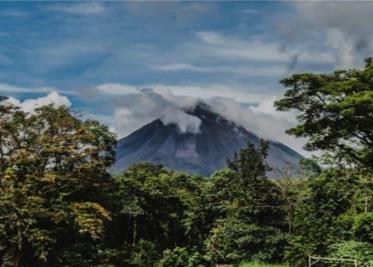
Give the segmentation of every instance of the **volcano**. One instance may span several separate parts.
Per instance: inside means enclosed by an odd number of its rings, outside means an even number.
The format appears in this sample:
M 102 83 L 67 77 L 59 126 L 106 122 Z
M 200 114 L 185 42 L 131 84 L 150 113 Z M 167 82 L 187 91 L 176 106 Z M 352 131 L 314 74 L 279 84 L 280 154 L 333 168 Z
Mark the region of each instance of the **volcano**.
M 220 115 L 211 111 L 207 105 L 199 104 L 191 110 L 185 111 L 189 114 L 199 118 L 201 121 L 199 131 L 194 133 L 181 131 L 176 124 L 171 124 L 165 125 L 161 119 L 157 119 L 130 134 L 126 137 L 119 140 L 116 149 L 116 162 L 112 168 L 112 173 L 117 173 L 125 170 L 129 165 L 140 162 L 149 162 L 157 164 L 161 164 L 170 169 L 200 175 L 210 175 L 214 172 L 227 166 L 227 160 L 232 159 L 235 153 L 246 146 L 248 141 L 256 145 L 260 144 L 260 137 L 241 126 L 226 119 Z M 270 141 L 267 162 L 273 168 L 281 168 L 287 166 L 298 166 L 299 160 L 303 158 L 300 154 L 283 144 L 276 142 Z

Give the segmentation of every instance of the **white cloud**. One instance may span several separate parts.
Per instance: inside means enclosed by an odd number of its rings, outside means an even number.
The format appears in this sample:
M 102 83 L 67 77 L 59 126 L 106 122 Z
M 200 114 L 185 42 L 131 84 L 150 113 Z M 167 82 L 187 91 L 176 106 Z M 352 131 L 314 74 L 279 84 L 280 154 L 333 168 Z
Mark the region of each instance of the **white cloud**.
M 306 63 L 333 63 L 335 60 L 333 56 L 329 53 L 320 51 L 304 51 L 300 48 L 295 46 L 285 50 L 278 43 L 260 40 L 258 37 L 249 39 L 246 39 L 239 37 L 226 36 L 215 32 L 197 32 L 196 35 L 202 42 L 208 45 L 205 50 L 205 53 L 218 57 L 229 59 L 234 59 L 264 62 L 289 63 L 295 55 L 299 55 L 299 61 Z
M 209 72 L 209 69 L 204 67 L 199 67 L 191 64 L 185 63 L 170 63 L 172 64 L 156 65 L 152 67 L 157 70 L 170 71 L 183 71 L 183 70 L 199 72 Z
M 34 88 L 20 87 L 15 86 L 8 84 L 0 83 L 0 92 L 9 93 L 20 93 L 35 92 L 39 92 L 43 93 L 44 92 L 48 92 L 53 91 L 53 88 L 47 87 Z
M 276 109 L 274 105 L 275 101 L 280 99 L 279 97 L 275 96 L 266 96 L 261 99 L 257 105 L 251 107 L 251 108 L 255 113 L 263 115 L 267 115 L 275 118 L 281 120 L 285 120 L 289 122 L 290 123 L 295 124 L 296 122 L 296 112 L 291 111 L 287 112 L 281 112 Z
M 294 126 L 296 121 L 293 113 L 288 113 L 285 115 L 280 114 L 280 112 L 274 110 L 273 105 L 274 98 L 265 98 L 256 106 L 246 106 L 233 100 L 222 98 L 211 99 L 208 103 L 215 112 L 243 127 L 262 138 L 274 141 L 280 142 L 292 148 L 302 154 L 306 154 L 302 148 L 305 143 L 304 139 L 297 139 L 284 133 L 286 130 Z
M 6 105 L 8 104 L 13 105 L 19 107 L 23 111 L 29 113 L 34 113 L 35 109 L 47 105 L 52 105 L 55 107 L 59 107 L 63 106 L 67 107 L 71 107 L 72 104 L 68 97 L 60 95 L 58 92 L 50 92 L 45 96 L 37 98 L 32 99 L 28 99 L 21 101 L 13 97 L 10 97 L 1 103 Z M 114 117 L 113 115 L 99 114 L 85 113 L 81 113 L 83 114 L 83 118 L 88 119 L 92 119 L 97 120 L 102 123 L 108 126 L 109 131 L 116 134 Z M 125 118 L 125 116 L 121 116 L 123 115 L 122 113 L 120 117 Z
M 84 2 L 82 3 L 72 3 L 61 5 L 60 4 L 51 6 L 48 8 L 51 10 L 62 12 L 75 15 L 97 15 L 101 14 L 105 12 L 105 7 L 102 3 L 96 2 Z
M 355 60 L 354 49 L 354 45 L 353 40 L 347 37 L 342 31 L 337 28 L 333 28 L 333 29 L 328 30 L 327 35 L 326 44 L 335 49 L 337 55 L 338 61 L 338 66 L 347 68 L 351 68 L 355 66 L 356 66 Z
M 23 101 L 19 101 L 18 99 L 11 97 L 9 99 L 5 100 L 5 104 L 8 103 L 17 106 L 23 111 L 28 113 L 32 113 L 36 110 L 34 109 L 47 105 L 52 105 L 56 107 L 59 107 L 64 106 L 68 107 L 72 106 L 70 101 L 67 97 L 63 96 L 56 92 L 52 92 L 47 95 L 46 96 L 33 99 L 27 99 Z
M 140 128 L 151 121 L 151 119 L 146 120 L 142 119 L 136 118 L 136 115 L 129 109 L 125 107 L 121 107 L 115 109 L 113 114 L 115 123 L 115 130 L 118 136 L 118 138 L 121 138 L 126 136 L 132 132 Z
M 343 68 L 359 67 L 362 66 L 364 58 L 370 56 L 373 52 L 373 28 L 371 27 L 373 7 L 373 1 L 358 1 L 358 3 L 351 1 L 295 1 L 290 3 L 295 6 L 297 12 L 296 16 L 298 27 L 290 34 L 306 38 L 320 33 L 324 35 L 319 44 L 323 45 L 333 53 L 338 67 Z M 294 21 L 289 21 L 288 24 L 294 23 Z
M 118 105 L 114 112 L 115 122 L 115 127 L 119 138 L 124 137 L 155 119 L 161 119 L 164 124 L 177 124 L 181 132 L 198 132 L 201 122 L 199 118 L 189 114 L 185 111 L 192 109 L 200 102 L 206 103 L 211 107 L 213 111 L 228 119 L 244 127 L 249 131 L 263 138 L 283 143 L 304 154 L 302 147 L 305 140 L 286 135 L 285 130 L 292 127 L 296 124 L 295 113 L 291 112 L 280 112 L 276 110 L 272 103 L 278 98 L 274 96 L 256 95 L 254 97 L 242 92 L 242 96 L 247 102 L 256 103 L 251 105 L 243 104 L 243 99 L 240 99 L 237 94 L 231 93 L 228 87 L 222 86 L 215 86 L 206 91 L 206 87 L 178 86 L 159 85 L 161 84 L 141 90 L 123 90 L 121 96 L 123 103 Z M 123 88 L 131 88 L 133 87 L 124 85 Z M 115 99 L 119 100 L 119 95 L 115 95 Z
M 337 28 L 349 35 L 361 36 L 372 33 L 373 31 L 371 24 L 371 16 L 373 9 L 373 1 L 360 1 L 357 3 L 353 1 L 307 1 L 309 2 L 301 1 L 295 2 L 292 3 L 294 4 L 302 18 L 311 22 L 317 26 L 323 26 L 327 28 Z
M 260 88 L 260 86 L 256 86 L 255 90 L 249 90 L 254 88 L 246 87 L 232 86 L 219 84 L 199 85 L 173 85 L 157 84 L 147 86 L 150 88 L 154 88 L 154 90 L 167 90 L 171 91 L 173 95 L 180 96 L 189 96 L 198 99 L 209 99 L 217 97 L 234 99 L 234 100 L 239 102 L 254 103 L 259 101 L 266 95 L 264 92 L 269 88 Z M 262 91 L 263 93 L 250 93 L 250 91 Z
M 174 95 L 171 91 L 164 88 L 159 88 L 155 89 L 146 89 L 136 90 L 137 94 L 130 93 L 122 95 L 123 100 L 127 100 L 125 104 L 121 104 L 114 110 L 115 126 L 119 138 L 124 137 L 148 123 L 156 119 L 160 119 L 165 125 L 172 124 L 176 124 L 181 132 L 198 132 L 199 130 L 200 121 L 197 117 L 187 114 L 184 109 L 194 107 L 198 100 L 190 97 L 183 97 Z
M 247 93 L 247 88 L 237 88 L 224 85 L 192 86 L 188 85 L 173 85 L 157 84 L 145 85 L 137 87 L 132 85 L 120 84 L 103 84 L 96 87 L 100 93 L 104 93 L 108 97 L 113 97 L 113 102 L 123 101 L 123 104 L 119 103 L 115 109 L 114 114 L 116 129 L 119 138 L 126 136 L 135 130 L 156 119 L 160 118 L 165 124 L 169 124 L 173 123 L 178 125 L 180 130 L 184 132 L 197 132 L 199 129 L 200 121 L 198 118 L 185 113 L 185 109 L 190 109 L 194 107 L 201 101 L 208 103 L 216 104 L 217 99 L 221 102 L 235 103 L 235 105 L 241 105 L 238 103 L 260 103 L 258 107 L 249 110 L 252 113 L 264 113 L 264 109 L 267 108 L 267 115 L 273 116 L 276 112 L 268 108 L 272 103 L 274 99 L 268 98 L 270 102 L 260 101 L 267 95 L 259 93 Z M 221 109 L 217 111 L 221 112 L 225 116 Z M 286 115 L 280 115 L 276 113 L 278 117 Z M 239 120 L 235 121 L 240 124 Z M 273 111 L 273 114 L 268 113 Z M 254 130 L 253 132 L 258 133 Z
M 215 32 L 209 31 L 205 31 L 203 32 L 196 32 L 196 36 L 198 37 L 204 42 L 208 44 L 216 45 L 220 45 L 226 43 L 223 37 L 219 34 Z
M 172 98 L 174 103 L 179 95 L 182 97 L 181 102 L 190 106 L 195 104 L 196 99 L 210 99 L 216 97 L 231 98 L 239 102 L 253 103 L 258 102 L 264 97 L 269 95 L 265 93 L 269 88 L 257 85 L 253 86 L 245 86 L 216 84 L 200 85 L 179 85 L 157 84 L 145 84 L 136 86 L 127 84 L 103 84 L 95 87 L 98 92 L 111 96 L 120 95 L 124 96 L 130 94 L 139 94 L 142 89 L 150 88 L 154 91 L 160 94 L 167 99 Z M 186 96 L 191 96 L 186 102 Z M 259 92 L 257 93 L 250 93 L 252 92 Z
M 182 109 L 186 109 L 194 107 L 198 102 L 198 99 L 194 97 L 191 95 L 185 94 L 181 94 L 179 95 L 175 93 L 175 88 L 171 86 L 170 87 L 166 86 L 158 85 L 154 85 L 156 86 L 151 86 L 146 88 L 151 88 L 151 92 L 155 92 L 155 93 L 160 95 L 167 101 L 178 108 Z
M 168 107 L 162 112 L 164 112 L 160 118 L 162 122 L 166 125 L 173 124 L 177 125 L 181 132 L 184 133 L 188 132 L 193 133 L 198 133 L 200 130 L 201 120 L 197 117 L 190 115 L 179 109 Z
M 287 74 L 288 70 L 286 64 L 279 65 L 261 66 L 250 66 L 237 64 L 233 66 L 197 66 L 192 64 L 186 63 L 172 63 L 170 64 L 156 65 L 151 68 L 162 71 L 168 71 L 173 72 L 184 71 L 204 73 L 224 73 L 237 74 L 245 76 L 255 76 L 278 77 Z
M 34 71 L 39 72 L 47 72 L 53 69 L 57 69 L 62 67 L 71 66 L 74 64 L 79 64 L 82 62 L 89 62 L 89 59 L 101 54 L 106 53 L 109 49 L 107 45 L 103 42 L 98 42 L 85 39 L 82 35 L 82 38 L 77 37 L 72 39 L 68 38 L 64 40 L 60 40 L 57 42 L 54 40 L 48 41 L 51 43 L 44 44 L 40 46 L 35 48 L 30 55 L 32 59 L 43 62 L 40 64 L 33 64 Z
M 5 17 L 25 17 L 29 15 L 29 13 L 27 13 L 27 12 L 14 9 L 4 9 L 0 11 L 0 16 Z
M 21 87 L 10 85 L 11 84 L 0 83 L 0 93 L 42 93 L 57 92 L 69 95 L 74 95 L 75 93 L 76 92 L 69 91 L 59 90 L 53 87 Z
M 121 95 L 125 94 L 138 93 L 138 91 L 137 87 L 130 85 L 113 83 L 109 83 L 107 84 L 103 84 L 96 87 L 98 91 L 111 95 Z

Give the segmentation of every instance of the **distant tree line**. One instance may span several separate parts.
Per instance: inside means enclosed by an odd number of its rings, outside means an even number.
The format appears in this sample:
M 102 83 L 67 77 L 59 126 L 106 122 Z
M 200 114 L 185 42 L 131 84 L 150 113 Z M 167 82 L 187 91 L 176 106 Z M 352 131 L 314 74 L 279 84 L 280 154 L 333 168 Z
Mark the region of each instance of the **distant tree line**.
M 313 160 L 302 160 L 298 178 L 290 178 L 284 170 L 279 170 L 279 179 L 267 179 L 266 174 L 268 167 L 265 162 L 269 143 L 262 141 L 258 147 L 248 143 L 247 147 L 237 153 L 225 169 L 216 172 L 210 177 L 194 176 L 168 170 L 162 166 L 148 163 L 138 163 L 119 175 L 110 175 L 107 171 L 114 159 L 115 136 L 108 131 L 107 127 L 93 120 L 84 120 L 64 107 L 44 106 L 31 113 L 26 113 L 0 99 L 0 198 L 0 266 L 25 267 L 81 266 L 182 267 L 213 266 L 218 263 L 239 264 L 246 261 L 257 261 L 271 263 L 288 263 L 294 266 L 305 266 L 308 255 L 351 258 L 363 263 L 373 260 L 373 183 L 372 176 L 373 144 L 373 66 L 368 59 L 364 70 L 337 71 L 331 74 L 297 74 L 281 82 L 289 88 L 284 97 L 275 104 L 281 110 L 298 109 L 299 124 L 288 133 L 308 138 L 307 149 L 327 151 L 328 167 L 322 168 Z

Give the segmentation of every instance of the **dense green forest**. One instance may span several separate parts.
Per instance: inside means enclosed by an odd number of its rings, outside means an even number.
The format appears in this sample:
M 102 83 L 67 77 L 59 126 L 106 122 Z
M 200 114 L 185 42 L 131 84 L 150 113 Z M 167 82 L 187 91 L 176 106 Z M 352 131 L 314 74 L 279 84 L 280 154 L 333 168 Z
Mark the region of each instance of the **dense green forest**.
M 161 166 L 144 163 L 136 164 L 120 175 L 112 176 L 107 171 L 114 159 L 115 136 L 104 126 L 94 120 L 85 120 L 64 107 L 47 106 L 39 108 L 32 114 L 27 114 L 13 105 L 0 105 L 0 265 L 5 267 L 82 266 L 184 267 L 211 266 L 224 263 L 238 265 L 245 262 L 286 263 L 292 266 L 306 266 L 308 255 L 355 259 L 363 266 L 373 259 L 373 182 L 372 178 L 373 160 L 373 63 L 368 59 L 363 70 L 338 71 L 328 74 L 296 74 L 282 81 L 287 90 L 283 98 L 275 104 L 280 111 L 298 110 L 298 126 L 287 131 L 294 136 L 307 138 L 306 150 L 323 151 L 322 158 L 302 160 L 296 177 L 291 177 L 288 170 L 278 170 L 278 179 L 268 179 L 265 174 L 269 168 L 265 162 L 268 146 L 264 140 L 259 147 L 249 144 L 230 161 L 227 168 L 216 172 L 210 177 L 193 176 L 168 170 Z M 347 266 L 346 263 L 329 263 L 322 266 Z

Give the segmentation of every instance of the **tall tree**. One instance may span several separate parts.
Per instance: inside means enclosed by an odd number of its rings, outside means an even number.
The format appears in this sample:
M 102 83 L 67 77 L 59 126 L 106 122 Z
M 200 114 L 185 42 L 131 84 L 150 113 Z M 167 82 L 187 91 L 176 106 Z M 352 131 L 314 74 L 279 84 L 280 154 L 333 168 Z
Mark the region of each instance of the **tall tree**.
M 91 250 L 103 234 L 105 221 L 110 220 L 110 214 L 103 204 L 101 191 L 109 177 L 106 170 L 112 163 L 115 138 L 104 126 L 95 121 L 89 120 L 84 121 L 74 116 L 64 107 L 56 108 L 52 106 L 41 107 L 31 114 L 22 111 L 16 107 L 5 104 L 0 112 L 0 265 L 5 266 L 93 266 L 90 261 L 95 259 L 95 252 Z
M 206 191 L 210 216 L 216 216 L 210 236 L 207 240 L 207 252 L 216 263 L 238 263 L 244 260 L 252 260 L 273 261 L 280 260 L 284 245 L 284 234 L 285 230 L 284 217 L 280 192 L 277 186 L 265 177 L 268 168 L 265 162 L 268 146 L 267 142 L 262 141 L 258 147 L 250 143 L 235 156 L 232 161 L 228 162 L 229 169 L 216 173 L 212 178 L 211 185 Z
M 299 124 L 295 127 L 288 130 L 289 133 L 298 137 L 307 137 L 307 143 L 305 148 L 309 150 L 323 150 L 332 152 L 336 159 L 341 162 L 356 164 L 365 169 L 371 171 L 373 168 L 373 62 L 370 57 L 366 62 L 364 69 L 360 70 L 341 70 L 326 74 L 314 74 L 310 73 L 296 74 L 280 82 L 288 89 L 284 97 L 275 103 L 277 109 L 283 111 L 296 110 L 298 113 Z

